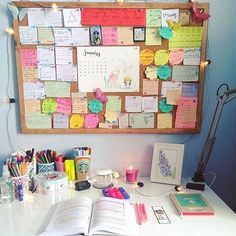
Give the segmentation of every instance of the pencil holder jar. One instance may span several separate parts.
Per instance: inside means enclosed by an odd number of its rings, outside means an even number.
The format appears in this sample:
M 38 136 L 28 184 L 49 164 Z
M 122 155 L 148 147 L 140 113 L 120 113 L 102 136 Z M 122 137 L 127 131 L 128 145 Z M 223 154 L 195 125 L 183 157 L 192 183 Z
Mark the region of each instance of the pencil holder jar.
M 28 176 L 26 175 L 22 175 L 24 176 L 12 177 L 13 185 L 14 192 L 15 198 L 18 198 L 18 186 L 21 185 L 22 185 L 24 194 L 26 191 L 27 193 L 28 187 Z
M 53 171 L 55 171 L 55 162 L 51 162 L 53 163 L 39 163 L 37 164 L 38 168 L 38 173 Z

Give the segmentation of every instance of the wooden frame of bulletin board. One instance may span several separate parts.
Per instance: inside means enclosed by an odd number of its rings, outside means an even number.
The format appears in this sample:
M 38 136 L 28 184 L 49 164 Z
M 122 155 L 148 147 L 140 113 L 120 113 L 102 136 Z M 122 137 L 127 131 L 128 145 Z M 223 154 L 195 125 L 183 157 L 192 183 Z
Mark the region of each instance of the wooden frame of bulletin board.
M 48 14 L 46 20 L 39 17 L 41 11 L 52 11 L 50 2 L 12 2 L 21 12 L 24 7 L 30 9 L 22 19 L 13 21 L 17 64 L 21 126 L 22 133 L 106 133 L 196 133 L 200 131 L 201 124 L 202 102 L 205 65 L 204 67 L 208 20 L 197 23 L 192 21 L 193 3 L 85 3 L 57 2 L 58 9 L 64 22 L 60 23 L 57 15 L 57 21 Z M 201 3 L 196 6 L 207 14 L 209 10 L 209 3 Z M 105 57 L 101 57 L 101 61 L 90 59 L 84 59 L 85 55 L 98 57 L 104 53 Z M 82 35 L 78 31 L 77 18 L 81 20 L 81 27 L 85 28 Z M 166 17 L 173 17 L 165 29 Z M 47 20 L 54 23 L 53 28 L 43 22 Z M 68 23 L 71 17 L 77 17 L 74 23 Z M 103 93 L 94 93 L 97 88 L 101 89 Z M 111 30 L 115 30 L 115 40 Z M 50 50 L 55 54 L 50 58 Z M 177 15 L 179 24 L 174 21 Z M 109 98 L 105 103 L 105 96 Z M 87 39 L 86 49 L 84 46 Z M 92 74 L 89 78 L 88 72 Z M 74 32 L 72 28 L 77 28 Z M 163 18 L 161 22 L 161 13 Z

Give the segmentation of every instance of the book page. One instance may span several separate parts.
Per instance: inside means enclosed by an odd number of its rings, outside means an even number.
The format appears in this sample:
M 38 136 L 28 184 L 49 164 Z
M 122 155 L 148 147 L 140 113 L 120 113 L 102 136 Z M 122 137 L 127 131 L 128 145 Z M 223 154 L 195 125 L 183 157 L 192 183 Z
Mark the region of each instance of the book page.
M 104 197 L 96 200 L 94 204 L 93 211 L 90 228 L 90 234 L 99 234 L 104 235 L 108 234 L 131 235 L 137 234 L 137 229 L 136 225 L 134 209 L 127 200 L 123 200 Z
M 59 203 L 54 213 L 52 218 L 49 223 L 44 233 L 43 233 L 39 236 L 44 236 L 55 235 L 59 236 L 79 234 L 83 234 L 88 235 L 88 231 L 90 220 L 92 208 L 92 200 L 86 197 L 76 197 L 78 198 L 70 199 L 70 200 Z

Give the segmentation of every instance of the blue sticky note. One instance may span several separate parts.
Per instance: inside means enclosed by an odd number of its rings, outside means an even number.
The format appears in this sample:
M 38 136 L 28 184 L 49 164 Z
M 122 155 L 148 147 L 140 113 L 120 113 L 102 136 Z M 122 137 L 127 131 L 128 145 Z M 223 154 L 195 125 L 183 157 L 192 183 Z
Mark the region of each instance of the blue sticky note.
M 98 113 L 102 110 L 103 106 L 103 105 L 99 100 L 95 99 L 94 99 L 90 101 L 89 104 L 89 110 L 94 113 Z
M 183 83 L 182 86 L 182 97 L 197 97 L 198 93 L 198 84 L 196 83 Z
M 165 65 L 160 67 L 157 69 L 157 76 L 162 80 L 167 80 L 170 76 L 171 78 L 171 68 L 169 66 Z

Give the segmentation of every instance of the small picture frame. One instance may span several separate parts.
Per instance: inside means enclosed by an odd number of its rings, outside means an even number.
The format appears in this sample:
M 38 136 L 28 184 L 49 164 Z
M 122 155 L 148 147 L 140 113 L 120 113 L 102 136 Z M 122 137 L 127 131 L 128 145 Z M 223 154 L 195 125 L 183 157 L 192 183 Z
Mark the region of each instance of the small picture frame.
M 146 39 L 145 35 L 146 37 L 146 32 L 145 27 L 134 27 L 133 30 L 133 41 L 136 42 L 145 42 L 145 37 Z
M 151 176 L 150 178 L 151 182 L 156 182 L 160 183 L 176 185 L 180 185 L 181 181 L 182 169 L 183 158 L 184 152 L 184 145 L 182 144 L 159 143 L 155 143 L 154 146 L 152 162 L 151 171 Z
M 99 26 L 91 26 L 90 29 L 90 37 L 91 45 L 94 46 L 102 45 L 102 38 L 101 27 Z

